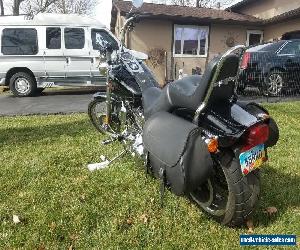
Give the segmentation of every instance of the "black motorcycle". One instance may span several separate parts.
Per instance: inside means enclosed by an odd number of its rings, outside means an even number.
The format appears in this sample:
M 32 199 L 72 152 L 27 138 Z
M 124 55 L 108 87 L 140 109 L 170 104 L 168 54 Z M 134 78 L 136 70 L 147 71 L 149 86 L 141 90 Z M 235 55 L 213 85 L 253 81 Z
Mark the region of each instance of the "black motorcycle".
M 260 192 L 260 183 L 259 170 L 263 163 L 268 160 L 267 149 L 277 143 L 279 136 L 277 125 L 266 109 L 255 103 L 240 102 L 236 94 L 237 76 L 239 71 L 240 59 L 244 50 L 244 46 L 238 46 L 230 50 L 222 56 L 214 58 L 208 65 L 202 76 L 189 76 L 168 84 L 161 89 L 152 73 L 143 61 L 135 58 L 130 51 L 123 46 L 112 48 L 105 41 L 101 41 L 102 51 L 107 63 L 107 86 L 106 91 L 95 94 L 92 101 L 89 105 L 88 111 L 92 124 L 102 133 L 108 135 L 109 139 L 102 143 L 106 144 L 117 141 L 122 143 L 128 152 L 134 153 L 143 157 L 146 171 L 160 180 L 162 199 L 165 187 L 177 195 L 185 195 L 194 201 L 206 212 L 224 225 L 235 226 L 241 226 L 253 211 L 258 201 Z M 134 22 L 134 17 L 130 17 L 124 25 L 123 32 Z

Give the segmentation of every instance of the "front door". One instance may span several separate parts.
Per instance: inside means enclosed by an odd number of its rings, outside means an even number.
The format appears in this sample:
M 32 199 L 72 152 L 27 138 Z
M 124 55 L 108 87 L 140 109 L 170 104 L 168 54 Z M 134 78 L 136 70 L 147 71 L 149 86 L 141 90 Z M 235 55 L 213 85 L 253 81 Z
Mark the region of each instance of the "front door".
M 72 85 L 75 83 L 84 83 L 89 84 L 91 83 L 90 70 L 90 65 L 91 63 L 89 47 L 86 39 L 87 29 L 85 28 L 81 28 L 66 27 L 64 30 L 64 42 L 65 48 L 64 52 L 66 69 L 66 73 L 67 81 Z

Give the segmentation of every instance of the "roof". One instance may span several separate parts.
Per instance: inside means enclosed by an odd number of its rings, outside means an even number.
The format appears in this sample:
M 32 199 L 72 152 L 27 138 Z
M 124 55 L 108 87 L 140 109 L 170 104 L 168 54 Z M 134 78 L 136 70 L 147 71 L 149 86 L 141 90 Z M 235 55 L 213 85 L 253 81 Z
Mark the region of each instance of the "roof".
M 31 26 L 41 26 L 45 25 L 50 26 L 59 25 L 63 25 L 86 26 L 90 26 L 105 27 L 103 24 L 95 19 L 82 16 L 74 14 L 51 14 L 53 13 L 46 14 L 42 13 L 44 14 L 39 14 L 33 17 L 35 18 L 29 20 L 27 16 L 8 16 L 0 17 L 0 25 L 15 26 L 22 26 L 26 25 Z
M 292 19 L 300 16 L 300 6 L 299 8 L 289 11 L 279 15 L 273 17 L 264 21 L 264 23 L 268 24 L 273 23 L 275 23 L 283 21 L 290 19 Z
M 262 20 L 253 16 L 235 13 L 224 10 L 221 10 L 209 8 L 205 8 L 189 7 L 174 5 L 157 4 L 149 3 L 144 3 L 142 7 L 138 9 L 133 8 L 133 13 L 137 13 L 146 14 L 153 17 L 156 17 L 172 19 L 172 18 L 178 20 L 178 18 L 184 19 L 204 21 L 211 22 L 221 22 L 242 23 L 259 24 Z M 119 1 L 114 3 L 112 12 L 112 16 L 116 15 L 116 10 L 120 11 L 121 15 L 124 15 L 130 11 L 132 7 L 132 3 L 128 1 Z
M 259 1 L 257 0 L 241 0 L 243 1 L 239 1 L 238 3 L 232 5 L 225 9 L 228 10 L 235 11 L 246 5 L 251 3 L 254 2 Z M 262 1 L 264 0 L 260 0 Z

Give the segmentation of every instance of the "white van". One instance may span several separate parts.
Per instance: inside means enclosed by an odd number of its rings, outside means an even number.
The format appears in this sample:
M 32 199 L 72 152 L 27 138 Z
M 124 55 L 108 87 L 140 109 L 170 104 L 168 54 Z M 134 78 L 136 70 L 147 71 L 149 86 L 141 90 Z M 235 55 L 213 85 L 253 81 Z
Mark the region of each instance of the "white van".
M 96 41 L 100 36 L 109 42 L 113 47 L 118 48 L 119 42 L 113 34 L 103 25 L 99 22 L 93 19 L 76 15 L 52 14 L 39 14 L 31 20 L 27 20 L 23 17 L 0 17 L 0 34 L 1 38 L 0 43 L 1 50 L 0 57 L 0 85 L 8 86 L 14 95 L 19 96 L 29 96 L 42 91 L 45 87 L 60 86 L 88 86 L 103 85 L 105 82 L 105 76 L 99 73 L 99 52 Z

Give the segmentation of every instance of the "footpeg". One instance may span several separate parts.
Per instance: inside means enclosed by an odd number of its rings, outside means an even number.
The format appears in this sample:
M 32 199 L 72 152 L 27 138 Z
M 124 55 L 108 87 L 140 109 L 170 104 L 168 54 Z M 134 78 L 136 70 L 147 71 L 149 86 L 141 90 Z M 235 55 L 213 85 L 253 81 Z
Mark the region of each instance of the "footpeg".
M 112 139 L 104 140 L 100 143 L 102 143 L 102 145 L 107 145 L 116 141 L 118 139 L 114 138 Z

